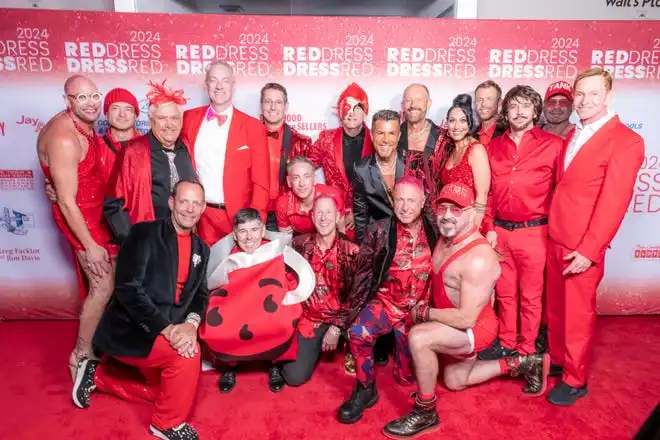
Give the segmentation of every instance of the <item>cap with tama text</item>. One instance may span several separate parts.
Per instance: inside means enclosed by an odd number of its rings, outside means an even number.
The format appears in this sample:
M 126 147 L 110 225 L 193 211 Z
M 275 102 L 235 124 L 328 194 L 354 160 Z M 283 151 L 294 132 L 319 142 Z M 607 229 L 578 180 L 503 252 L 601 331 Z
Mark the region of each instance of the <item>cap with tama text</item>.
M 558 81 L 553 83 L 548 87 L 546 91 L 544 100 L 548 100 L 551 97 L 557 95 L 562 95 L 571 101 L 573 101 L 573 89 L 572 85 L 565 81 Z
M 470 187 L 461 183 L 455 182 L 446 185 L 442 188 L 436 200 L 436 205 L 445 202 L 453 203 L 463 208 L 474 205 L 475 199 L 474 190 Z

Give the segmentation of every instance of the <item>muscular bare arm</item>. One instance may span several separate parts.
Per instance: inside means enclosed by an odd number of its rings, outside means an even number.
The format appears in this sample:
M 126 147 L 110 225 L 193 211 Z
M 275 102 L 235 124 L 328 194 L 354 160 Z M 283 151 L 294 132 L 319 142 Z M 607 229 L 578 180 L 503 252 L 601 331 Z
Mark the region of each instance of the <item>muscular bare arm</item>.
M 107 251 L 96 243 L 92 237 L 86 225 L 85 220 L 76 202 L 78 187 L 78 165 L 81 158 L 81 151 L 77 141 L 74 136 L 60 136 L 58 140 L 46 146 L 46 154 L 53 183 L 57 191 L 57 202 L 68 225 L 85 249 L 87 260 L 91 269 L 98 277 L 110 271 L 110 263 Z
M 500 273 L 499 264 L 491 248 L 478 253 L 462 262 L 464 266 L 461 277 L 460 298 L 459 308 L 431 309 L 429 314 L 430 320 L 440 322 L 454 328 L 461 329 L 468 329 L 474 326 L 482 310 L 489 304 L 496 281 Z

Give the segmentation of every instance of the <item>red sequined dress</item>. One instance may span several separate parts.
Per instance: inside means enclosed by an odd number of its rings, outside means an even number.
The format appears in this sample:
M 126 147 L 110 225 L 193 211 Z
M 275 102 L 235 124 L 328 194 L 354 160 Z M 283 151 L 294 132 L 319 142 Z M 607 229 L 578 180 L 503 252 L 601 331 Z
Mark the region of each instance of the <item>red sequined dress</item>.
M 78 165 L 78 189 L 76 197 L 76 202 L 85 220 L 86 225 L 92 237 L 97 244 L 106 248 L 112 255 L 116 254 L 117 248 L 110 243 L 112 236 L 103 219 L 103 201 L 105 193 L 105 182 L 97 159 L 98 147 L 95 142 L 88 139 L 89 145 L 88 151 L 85 157 Z M 85 249 L 69 226 L 58 204 L 54 203 L 51 208 L 55 222 L 75 252 Z M 42 163 L 41 167 L 47 179 L 53 181 L 48 166 Z
M 446 164 L 440 171 L 441 182 L 443 186 L 452 183 L 457 182 L 462 183 L 470 187 L 474 190 L 475 187 L 474 182 L 474 178 L 471 166 L 469 162 L 469 155 L 473 146 L 479 143 L 477 140 L 467 147 L 459 163 L 454 166 L 450 169 L 447 168 Z

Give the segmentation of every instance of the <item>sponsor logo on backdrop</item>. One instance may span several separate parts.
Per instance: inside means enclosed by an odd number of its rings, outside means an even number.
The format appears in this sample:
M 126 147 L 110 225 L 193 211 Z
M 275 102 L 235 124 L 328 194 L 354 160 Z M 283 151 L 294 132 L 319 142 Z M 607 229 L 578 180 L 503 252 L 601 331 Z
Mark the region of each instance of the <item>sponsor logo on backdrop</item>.
M 634 259 L 645 260 L 655 260 L 660 259 L 660 246 L 656 245 L 652 246 L 638 246 L 633 250 L 633 255 Z
M 36 248 L 21 248 L 15 247 L 13 248 L 0 248 L 0 262 L 4 261 L 12 263 L 17 262 L 25 262 L 40 261 L 40 249 Z
M 489 78 L 516 79 L 542 79 L 553 80 L 562 79 L 571 80 L 577 76 L 578 70 L 576 66 L 578 61 L 580 42 L 578 38 L 564 37 L 552 37 L 549 46 L 537 49 L 519 48 L 495 48 L 489 50 Z
M 50 32 L 46 29 L 17 27 L 15 31 L 14 37 L 4 40 L 0 40 L 0 72 L 4 71 L 11 72 L 50 72 L 53 68 L 53 64 L 50 58 L 50 50 L 48 40 Z
M 41 119 L 37 117 L 33 117 L 25 115 L 23 115 L 16 121 L 16 125 L 20 125 L 29 126 L 33 128 L 35 132 L 39 132 L 45 125 L 45 124 Z
M 234 67 L 234 73 L 239 76 L 266 77 L 270 75 L 269 54 L 269 33 L 240 33 L 237 44 L 210 45 L 206 44 L 179 44 L 175 45 L 177 73 L 181 75 L 203 75 L 208 64 L 215 60 L 225 61 Z M 222 41 L 222 35 L 217 38 Z
M 6 169 L 4 170 L 0 169 L 0 191 L 26 191 L 34 189 L 34 176 L 32 170 L 14 170 Z
M 477 41 L 476 37 L 458 35 L 449 37 L 447 47 L 439 48 L 391 47 L 386 47 L 387 76 L 394 77 L 432 77 L 455 78 L 475 78 L 476 70 L 475 66 Z
M 96 132 L 99 136 L 103 136 L 108 131 L 110 127 L 107 119 L 99 119 L 96 123 Z M 146 120 L 142 120 L 138 119 L 135 124 L 135 129 L 141 134 L 143 134 L 150 130 L 149 122 Z
M 33 229 L 35 225 L 34 215 L 30 213 L 25 212 L 19 208 L 7 206 L 0 206 L 0 228 L 5 230 L 4 232 L 16 235 L 26 235 L 29 229 Z
M 655 155 L 645 156 L 638 175 L 632 202 L 629 210 L 637 214 L 650 214 L 660 212 L 660 165 L 659 156 Z
M 322 130 L 327 129 L 327 122 L 311 121 L 304 121 L 302 114 L 287 114 L 285 118 L 285 122 L 296 130 L 302 132 L 311 132 L 315 134 Z
M 155 75 L 163 72 L 162 53 L 160 45 L 160 32 L 130 31 L 124 35 L 124 40 L 119 42 L 83 41 L 70 41 L 64 42 L 64 47 L 68 73 L 98 73 L 146 75 Z
M 5 135 L 5 122 L 0 120 L 0 136 L 4 137 Z
M 636 131 L 641 130 L 643 127 L 643 123 L 641 122 L 626 122 L 625 125 L 629 128 Z
M 373 35 L 361 39 L 354 40 L 347 38 L 345 46 L 333 47 L 311 46 L 283 46 L 283 76 L 317 77 L 365 77 L 374 75 L 373 58 Z
M 600 67 L 611 73 L 614 79 L 660 79 L 660 38 L 655 38 L 649 45 L 648 50 L 621 50 L 617 49 L 595 50 L 592 51 L 591 61 L 592 67 Z

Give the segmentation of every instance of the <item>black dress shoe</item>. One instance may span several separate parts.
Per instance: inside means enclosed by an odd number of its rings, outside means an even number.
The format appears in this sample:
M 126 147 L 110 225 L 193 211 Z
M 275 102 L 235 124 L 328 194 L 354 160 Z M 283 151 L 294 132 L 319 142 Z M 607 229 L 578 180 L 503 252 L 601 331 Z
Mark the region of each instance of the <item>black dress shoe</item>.
M 574 404 L 578 399 L 587 395 L 587 386 L 585 385 L 579 388 L 573 387 L 561 381 L 551 390 L 547 397 L 548 402 L 552 403 L 559 406 L 569 406 Z
M 221 376 L 218 383 L 219 389 L 221 393 L 227 393 L 231 392 L 234 388 L 236 384 L 236 371 L 226 371 L 221 373 Z
M 388 423 L 383 429 L 383 434 L 389 438 L 398 439 L 404 439 L 416 437 L 416 436 L 433 431 L 439 428 L 440 422 L 436 407 L 437 398 L 430 402 L 420 402 L 416 399 L 413 409 L 406 416 Z
M 563 369 L 560 365 L 552 364 L 551 363 L 548 376 L 551 377 L 562 377 L 563 375 Z
M 376 365 L 379 366 L 385 366 L 388 364 L 388 360 L 389 360 L 387 352 L 382 351 L 376 351 L 374 354 L 374 360 Z
M 539 333 L 536 339 L 535 344 L 536 353 L 540 354 L 548 351 L 548 330 L 546 325 L 542 325 L 539 331 Z
M 281 392 L 285 385 L 285 380 L 282 374 L 281 369 L 279 365 L 272 365 L 269 369 L 269 389 L 273 392 Z
M 359 381 L 358 381 L 350 398 L 340 406 L 337 417 L 340 422 L 346 424 L 353 424 L 360 420 L 365 410 L 372 407 L 378 402 L 379 395 L 374 382 L 365 388 Z
M 487 361 L 488 360 L 497 360 L 505 358 L 509 358 L 518 356 L 517 350 L 503 347 L 497 338 L 491 345 L 478 353 L 478 359 Z

